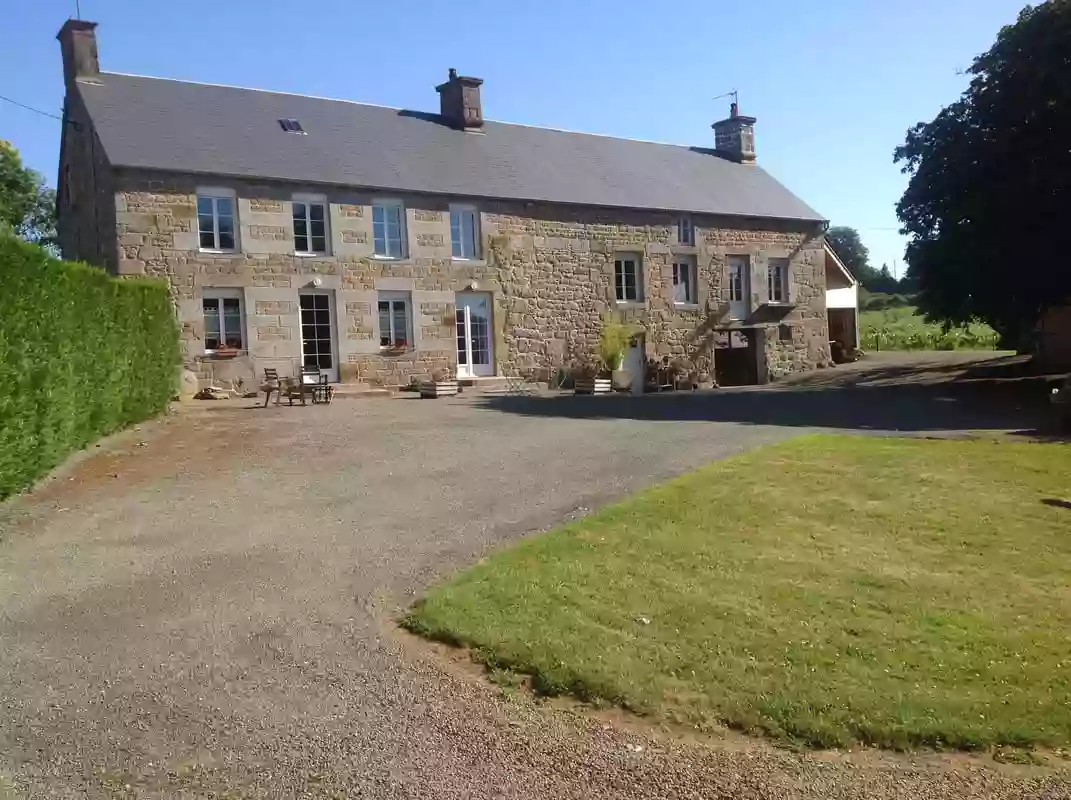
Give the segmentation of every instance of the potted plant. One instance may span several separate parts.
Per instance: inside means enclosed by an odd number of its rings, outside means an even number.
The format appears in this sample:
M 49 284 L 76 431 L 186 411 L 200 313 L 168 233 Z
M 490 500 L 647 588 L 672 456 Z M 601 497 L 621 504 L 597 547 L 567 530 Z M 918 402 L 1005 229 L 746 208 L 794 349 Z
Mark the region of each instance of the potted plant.
M 633 328 L 610 317 L 605 317 L 601 329 L 598 349 L 599 356 L 611 376 L 612 388 L 625 391 L 631 387 L 631 375 L 623 368 L 625 357 L 635 332 Z
M 601 376 L 603 372 L 600 368 L 599 364 L 593 361 L 585 361 L 578 364 L 573 368 L 574 390 L 576 394 L 603 394 L 612 392 L 612 386 L 610 378 Z
M 673 388 L 679 390 L 692 388 L 692 384 L 689 380 L 689 372 L 687 364 L 682 359 L 675 359 L 669 365 L 669 369 Z
M 430 380 L 420 384 L 420 397 L 432 399 L 444 396 L 454 396 L 458 394 L 458 383 L 450 374 L 447 370 L 440 369 L 433 372 Z
M 240 350 L 228 342 L 220 342 L 213 352 L 213 356 L 218 359 L 229 358 L 234 358 L 239 354 Z

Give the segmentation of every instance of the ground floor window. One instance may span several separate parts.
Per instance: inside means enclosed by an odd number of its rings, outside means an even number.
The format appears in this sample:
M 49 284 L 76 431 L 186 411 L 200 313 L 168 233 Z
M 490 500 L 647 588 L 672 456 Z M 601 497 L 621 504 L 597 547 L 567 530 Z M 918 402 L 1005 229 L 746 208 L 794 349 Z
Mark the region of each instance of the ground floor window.
M 243 308 L 240 290 L 206 290 L 203 297 L 204 339 L 205 351 L 209 353 L 222 349 L 244 349 L 243 322 Z
M 408 293 L 398 292 L 380 292 L 378 304 L 380 344 L 382 348 L 401 348 L 411 346 L 412 340 L 410 332 L 411 328 L 410 298 Z

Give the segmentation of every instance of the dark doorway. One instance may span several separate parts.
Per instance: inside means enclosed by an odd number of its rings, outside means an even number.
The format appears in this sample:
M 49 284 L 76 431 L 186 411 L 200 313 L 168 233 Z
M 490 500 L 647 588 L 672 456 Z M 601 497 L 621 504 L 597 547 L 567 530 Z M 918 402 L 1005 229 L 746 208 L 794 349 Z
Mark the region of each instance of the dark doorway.
M 753 330 L 721 331 L 717 336 L 714 354 L 715 373 L 719 386 L 736 386 L 753 385 L 758 383 L 757 359 L 755 354 L 758 338 Z

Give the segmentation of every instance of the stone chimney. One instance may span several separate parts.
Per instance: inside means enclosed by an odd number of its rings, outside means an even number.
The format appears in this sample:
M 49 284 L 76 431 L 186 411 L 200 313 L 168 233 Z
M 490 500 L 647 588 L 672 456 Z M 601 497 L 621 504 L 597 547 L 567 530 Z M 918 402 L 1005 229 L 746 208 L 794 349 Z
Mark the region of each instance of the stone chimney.
M 483 124 L 480 88 L 483 82 L 480 78 L 459 76 L 455 68 L 449 68 L 448 81 L 438 86 L 436 90 L 440 95 L 441 114 L 452 127 L 461 130 L 478 130 Z
M 715 151 L 739 163 L 754 165 L 756 160 L 754 126 L 757 119 L 740 115 L 738 104 L 733 102 L 730 108 L 730 116 L 712 125 L 715 135 Z
M 70 86 L 76 79 L 85 79 L 94 80 L 99 78 L 100 70 L 95 31 L 98 23 L 75 19 L 67 19 L 57 36 L 61 46 L 65 83 Z

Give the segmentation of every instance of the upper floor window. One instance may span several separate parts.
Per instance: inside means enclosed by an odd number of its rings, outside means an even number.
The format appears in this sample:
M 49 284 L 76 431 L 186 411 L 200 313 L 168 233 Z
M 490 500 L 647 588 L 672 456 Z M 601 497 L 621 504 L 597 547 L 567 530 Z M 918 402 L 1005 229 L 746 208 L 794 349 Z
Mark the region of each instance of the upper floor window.
M 199 240 L 199 247 L 204 250 L 233 251 L 237 249 L 236 223 L 236 200 L 234 191 L 223 189 L 200 189 L 197 194 L 197 205 Z
M 695 242 L 695 234 L 693 224 L 690 217 L 680 217 L 677 222 L 677 242 L 679 245 L 694 246 Z
M 295 195 L 293 201 L 293 228 L 296 252 L 304 254 L 327 254 L 327 203 L 325 197 L 312 195 Z
M 673 301 L 678 304 L 694 304 L 698 302 L 696 261 L 691 258 L 679 258 L 672 264 L 673 294 Z
M 768 302 L 773 303 L 788 303 L 788 278 L 789 260 L 785 258 L 769 258 L 768 263 Z
M 376 200 L 373 206 L 373 228 L 374 250 L 375 255 L 384 258 L 405 258 L 405 240 L 404 207 L 400 201 Z
M 478 213 L 473 206 L 451 206 L 450 212 L 452 255 L 456 259 L 479 259 L 479 236 Z
M 642 270 L 639 255 L 620 255 L 615 258 L 615 294 L 618 302 L 636 302 L 642 300 Z
M 204 346 L 206 352 L 211 353 L 221 350 L 239 350 L 244 349 L 242 295 L 240 289 L 205 289 L 203 296 Z

